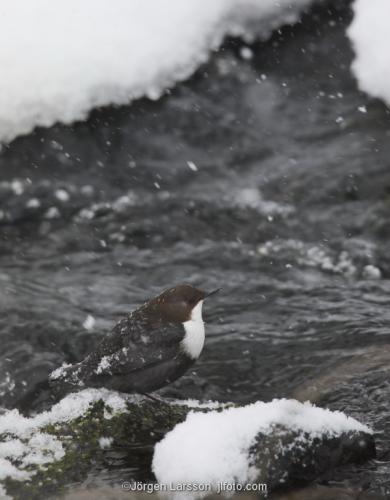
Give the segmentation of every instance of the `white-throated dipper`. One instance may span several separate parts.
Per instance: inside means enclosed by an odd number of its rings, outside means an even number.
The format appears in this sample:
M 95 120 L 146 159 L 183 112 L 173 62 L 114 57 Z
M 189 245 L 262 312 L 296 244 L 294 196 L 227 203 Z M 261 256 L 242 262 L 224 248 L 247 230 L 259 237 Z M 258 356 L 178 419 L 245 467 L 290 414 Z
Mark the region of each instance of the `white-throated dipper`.
M 217 292 L 219 289 L 206 293 L 188 284 L 181 284 L 166 290 L 119 321 L 112 330 L 86 358 L 77 364 L 61 367 L 50 374 L 50 384 L 55 393 L 62 394 L 87 387 L 103 387 L 127 393 L 146 393 L 159 389 L 182 376 L 198 358 L 204 345 L 205 331 L 202 316 L 202 305 L 205 298 Z

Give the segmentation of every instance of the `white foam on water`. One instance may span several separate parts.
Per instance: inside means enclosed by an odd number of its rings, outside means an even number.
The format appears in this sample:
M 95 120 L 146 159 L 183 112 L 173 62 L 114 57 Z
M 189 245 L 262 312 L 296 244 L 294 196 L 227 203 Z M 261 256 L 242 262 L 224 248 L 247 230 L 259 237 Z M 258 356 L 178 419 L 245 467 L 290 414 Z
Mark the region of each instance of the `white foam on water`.
M 354 18 L 348 30 L 348 34 L 351 40 L 356 56 L 352 65 L 352 69 L 358 81 L 360 89 L 375 97 L 383 99 L 386 103 L 390 105 L 390 33 L 388 27 L 390 16 L 390 4 L 389 0 L 355 0 L 353 6 L 354 14 Z
M 352 258 L 348 252 L 344 250 L 337 253 L 328 248 L 297 240 L 291 239 L 280 239 L 268 241 L 258 246 L 257 253 L 261 256 L 268 256 L 278 257 L 281 259 L 287 259 L 293 263 L 296 262 L 300 266 L 317 268 L 324 271 L 337 274 L 342 274 L 346 276 L 353 276 L 357 274 L 357 268 Z M 291 268 L 293 264 L 288 264 Z
M 93 107 L 111 104 L 124 104 L 143 96 L 154 99 L 177 82 L 186 78 L 220 45 L 226 35 L 267 38 L 275 27 L 296 22 L 302 9 L 313 0 L 117 0 L 68 0 L 64 2 L 49 0 L 13 0 L 1 2 L 0 10 L 0 141 L 5 142 L 30 131 L 36 126 L 49 126 L 58 121 L 66 123 L 84 119 Z

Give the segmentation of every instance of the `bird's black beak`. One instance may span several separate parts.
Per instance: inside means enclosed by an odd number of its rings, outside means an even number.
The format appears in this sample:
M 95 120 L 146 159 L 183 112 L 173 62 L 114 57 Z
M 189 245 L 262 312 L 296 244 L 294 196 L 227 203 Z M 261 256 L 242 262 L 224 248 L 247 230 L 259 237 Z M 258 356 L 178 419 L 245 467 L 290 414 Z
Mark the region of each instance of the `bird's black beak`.
M 215 294 L 219 292 L 221 289 L 222 288 L 218 288 L 214 290 L 209 293 L 206 294 L 204 298 L 210 297 L 210 296 Z

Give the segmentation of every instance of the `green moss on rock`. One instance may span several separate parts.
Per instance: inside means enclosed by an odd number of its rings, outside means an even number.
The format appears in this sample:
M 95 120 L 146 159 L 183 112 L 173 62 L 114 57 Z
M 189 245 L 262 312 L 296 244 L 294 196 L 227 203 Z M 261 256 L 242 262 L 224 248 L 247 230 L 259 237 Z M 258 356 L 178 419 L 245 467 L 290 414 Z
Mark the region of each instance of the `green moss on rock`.
M 51 424 L 42 427 L 39 431 L 55 436 L 62 444 L 65 453 L 62 459 L 42 466 L 30 466 L 27 470 L 32 473 L 30 479 L 23 481 L 8 478 L 4 480 L 3 484 L 8 494 L 17 499 L 38 500 L 59 492 L 66 484 L 82 481 L 87 475 L 93 465 L 104 463 L 104 451 L 101 447 L 99 441 L 103 437 L 108 437 L 112 439 L 111 448 L 119 447 L 123 449 L 134 447 L 137 442 L 147 446 L 155 443 L 178 423 L 184 420 L 190 408 L 184 405 L 177 405 L 161 402 L 156 402 L 144 399 L 137 403 L 127 403 L 126 411 L 116 412 L 101 400 L 92 404 L 85 414 L 65 423 Z

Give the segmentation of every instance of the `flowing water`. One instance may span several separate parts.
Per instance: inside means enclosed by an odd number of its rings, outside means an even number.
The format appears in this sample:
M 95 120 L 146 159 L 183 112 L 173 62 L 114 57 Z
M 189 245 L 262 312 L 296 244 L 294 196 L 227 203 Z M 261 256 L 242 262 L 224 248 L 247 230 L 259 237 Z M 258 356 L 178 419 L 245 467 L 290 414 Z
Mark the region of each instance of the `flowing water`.
M 308 398 L 332 409 L 340 409 L 375 428 L 378 448 L 378 459 L 362 465 L 345 467 L 323 479 L 331 484 L 348 484 L 384 495 L 390 493 L 390 308 L 390 116 L 384 105 L 359 92 L 349 70 L 353 55 L 344 31 L 352 15 L 347 7 L 335 9 L 317 8 L 294 27 L 281 30 L 270 41 L 252 46 L 253 58 L 248 60 L 241 41 L 231 40 L 188 82 L 180 85 L 157 102 L 142 100 L 128 107 L 95 110 L 87 122 L 41 129 L 14 141 L 0 154 L 0 265 L 1 405 L 11 407 L 59 364 L 80 360 L 119 317 L 171 284 L 187 281 L 209 290 L 220 286 L 223 290 L 204 305 L 207 337 L 204 352 L 192 371 L 163 392 L 169 396 L 241 402 L 286 397 Z M 102 482 L 148 476 L 147 466 L 137 463 L 101 474 Z

